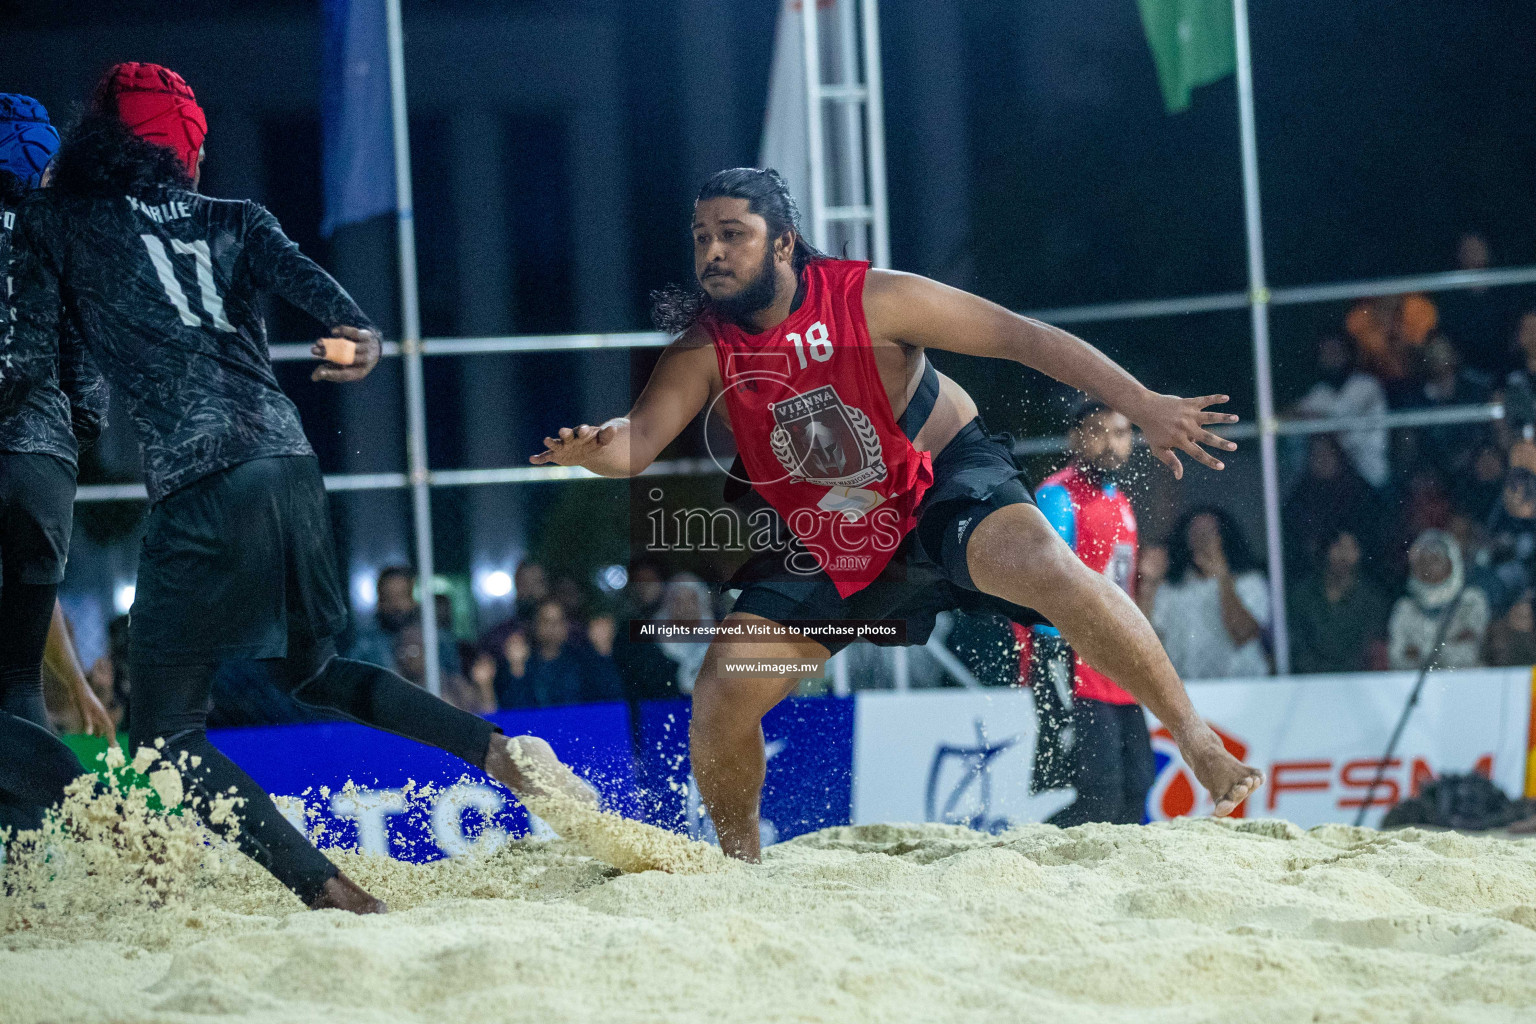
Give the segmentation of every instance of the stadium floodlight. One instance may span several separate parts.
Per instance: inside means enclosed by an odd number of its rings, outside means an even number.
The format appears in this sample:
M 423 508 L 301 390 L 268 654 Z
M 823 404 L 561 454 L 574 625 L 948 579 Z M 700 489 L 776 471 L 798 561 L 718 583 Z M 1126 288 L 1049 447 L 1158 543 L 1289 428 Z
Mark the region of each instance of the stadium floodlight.
M 514 583 L 512 575 L 503 569 L 485 570 L 476 571 L 475 589 L 486 597 L 494 599 L 505 599 L 513 593 Z

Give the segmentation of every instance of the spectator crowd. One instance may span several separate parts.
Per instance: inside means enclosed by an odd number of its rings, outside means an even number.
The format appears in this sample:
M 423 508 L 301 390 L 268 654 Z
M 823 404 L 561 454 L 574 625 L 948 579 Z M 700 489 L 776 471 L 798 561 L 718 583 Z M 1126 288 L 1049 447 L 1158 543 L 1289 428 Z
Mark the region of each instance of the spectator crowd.
M 1397 428 L 1371 425 L 1336 433 L 1318 432 L 1282 438 L 1283 536 L 1292 671 L 1302 673 L 1421 668 L 1426 660 L 1441 668 L 1528 664 L 1536 660 L 1532 599 L 1536 584 L 1536 451 L 1518 411 L 1536 379 L 1536 308 L 1521 309 L 1497 291 L 1470 289 L 1437 297 L 1410 294 L 1363 300 L 1349 309 L 1337 331 L 1325 332 L 1316 344 L 1314 379 L 1289 412 L 1297 420 L 1363 417 L 1510 401 L 1504 420 Z M 1265 568 L 1234 518 L 1221 508 L 1203 507 L 1185 513 L 1163 544 L 1143 551 L 1137 596 L 1185 678 L 1263 674 L 1273 663 L 1272 614 Z M 1471 233 L 1459 241 L 1459 268 L 1482 270 L 1489 265 L 1488 244 Z

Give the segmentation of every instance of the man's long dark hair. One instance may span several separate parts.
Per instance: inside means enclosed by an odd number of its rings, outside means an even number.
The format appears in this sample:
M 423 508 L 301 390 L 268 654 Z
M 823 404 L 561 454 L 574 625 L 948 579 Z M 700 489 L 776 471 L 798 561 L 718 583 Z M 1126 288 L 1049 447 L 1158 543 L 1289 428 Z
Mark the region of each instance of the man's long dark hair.
M 812 261 L 831 258 L 807 243 L 800 229 L 798 207 L 783 177 L 774 169 L 740 167 L 720 171 L 710 177 L 701 187 L 696 197 L 696 202 L 717 198 L 736 198 L 748 200 L 750 212 L 763 217 L 766 222 L 770 245 L 787 231 L 794 234 L 793 267 L 797 276 Z M 652 292 L 652 319 L 656 330 L 675 335 L 687 330 L 709 306 L 709 296 L 694 282 L 691 287 L 674 284 Z
M 1200 515 L 1210 515 L 1216 520 L 1223 550 L 1233 577 L 1252 571 L 1262 570 L 1263 565 L 1253 552 L 1244 533 L 1232 515 L 1218 506 L 1200 506 L 1187 511 L 1178 520 L 1168 538 L 1167 544 L 1169 560 L 1167 579 L 1170 583 L 1181 584 L 1194 562 L 1188 539 L 1189 525 Z
M 157 200 L 170 190 L 192 190 L 193 183 L 175 152 L 169 148 L 151 143 L 132 133 L 115 114 L 91 111 L 82 115 L 66 134 L 56 158 L 52 187 L 66 194 L 89 197 L 128 196 L 146 200 Z

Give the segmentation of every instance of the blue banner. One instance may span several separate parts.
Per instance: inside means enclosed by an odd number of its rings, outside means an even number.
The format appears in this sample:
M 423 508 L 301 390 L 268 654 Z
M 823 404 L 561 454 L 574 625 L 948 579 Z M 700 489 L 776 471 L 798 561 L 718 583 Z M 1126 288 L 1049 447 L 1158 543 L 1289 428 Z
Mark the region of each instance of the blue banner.
M 429 861 L 526 835 L 537 826 L 507 790 L 452 755 L 407 739 L 349 722 L 212 730 L 209 738 L 279 801 L 290 818 L 308 833 L 320 829 L 320 845 L 360 849 L 408 861 Z M 715 838 L 690 771 L 688 747 L 689 700 L 641 704 L 633 732 L 629 706 L 617 703 L 504 712 L 490 716 L 508 735 L 529 734 L 543 737 L 571 767 L 600 790 L 609 809 L 705 840 Z M 788 699 L 764 718 L 769 770 L 761 803 L 764 845 L 851 820 L 854 702 L 852 698 Z
M 303 829 L 322 828 L 321 845 L 362 849 L 410 861 L 429 861 L 471 850 L 477 843 L 495 844 L 530 833 L 529 817 L 508 791 L 456 757 L 408 739 L 352 723 L 321 723 L 210 731 L 210 740 L 271 794 L 303 800 Z M 505 712 L 490 716 L 508 735 L 529 734 L 544 737 L 575 770 L 600 790 L 607 806 L 626 816 L 641 816 L 627 706 L 618 703 Z
M 394 211 L 396 204 L 385 1 L 381 0 L 323 0 L 322 104 L 324 207 L 321 235 L 329 238 L 337 228 Z

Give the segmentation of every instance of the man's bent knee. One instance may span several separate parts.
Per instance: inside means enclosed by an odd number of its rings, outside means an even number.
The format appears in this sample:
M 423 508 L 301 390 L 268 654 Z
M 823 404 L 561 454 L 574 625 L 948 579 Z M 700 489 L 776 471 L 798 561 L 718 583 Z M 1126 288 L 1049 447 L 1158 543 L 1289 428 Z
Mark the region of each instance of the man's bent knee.
M 337 657 L 337 651 L 333 640 L 327 639 L 316 643 L 290 647 L 290 652 L 281 662 L 281 675 L 284 686 L 290 696 L 297 698 L 300 691 L 317 680 Z

